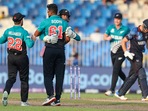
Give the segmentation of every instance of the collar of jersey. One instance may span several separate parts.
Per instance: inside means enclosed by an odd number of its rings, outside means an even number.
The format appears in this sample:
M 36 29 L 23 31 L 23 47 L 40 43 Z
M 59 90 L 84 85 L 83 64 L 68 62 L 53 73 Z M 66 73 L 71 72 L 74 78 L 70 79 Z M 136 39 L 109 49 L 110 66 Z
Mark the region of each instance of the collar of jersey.
M 50 16 L 50 18 L 56 18 L 60 16 L 57 15 L 54 15 Z
M 123 26 L 121 22 L 120 28 L 118 30 L 123 28 Z M 114 25 L 115 30 L 116 28 L 115 23 Z
M 12 27 L 18 28 L 19 27 L 23 27 L 19 25 L 15 25 Z

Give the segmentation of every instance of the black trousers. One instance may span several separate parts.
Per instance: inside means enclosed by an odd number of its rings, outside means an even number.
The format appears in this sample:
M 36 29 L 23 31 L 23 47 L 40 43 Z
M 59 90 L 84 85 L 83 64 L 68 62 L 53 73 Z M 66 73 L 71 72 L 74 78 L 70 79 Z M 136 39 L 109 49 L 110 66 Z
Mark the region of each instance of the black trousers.
M 53 83 L 54 75 L 56 76 L 55 91 L 56 95 L 55 96 L 58 101 L 61 97 L 63 86 L 64 77 L 65 67 L 65 53 L 64 49 L 60 48 L 52 48 L 46 47 L 45 52 L 43 58 L 43 65 L 44 79 L 44 83 L 46 91 L 46 92 L 48 96 L 49 97 L 54 95 L 54 90 Z
M 28 84 L 29 76 L 29 60 L 27 55 L 22 55 L 24 54 L 20 55 L 8 54 L 8 81 L 7 79 L 6 84 L 4 90 L 5 91 L 7 91 L 9 95 L 11 88 L 12 88 L 14 83 L 15 83 L 17 75 L 17 72 L 19 72 L 19 75 L 21 83 L 21 101 L 25 102 L 29 99 L 28 98 L 29 82 Z
M 127 78 L 126 77 L 124 73 L 121 68 L 121 66 L 123 62 L 125 59 L 123 51 L 122 51 L 115 53 L 115 54 L 111 52 L 111 58 L 113 66 L 112 76 L 111 87 L 110 89 L 113 93 L 115 90 L 116 84 L 118 80 L 118 75 L 123 81 Z
M 146 74 L 145 71 L 141 71 L 142 67 L 143 68 L 142 64 L 142 60 L 143 58 L 142 54 L 135 54 L 134 60 L 131 61 L 130 59 L 131 66 L 128 77 L 127 78 L 119 90 L 119 92 L 118 90 L 120 96 L 123 95 L 127 94 L 126 93 L 129 89 L 135 82 L 137 79 L 138 77 L 138 80 L 139 86 L 142 91 L 142 96 L 145 98 L 148 94 L 148 87 L 146 78 Z M 141 75 L 142 77 L 142 78 L 140 77 Z

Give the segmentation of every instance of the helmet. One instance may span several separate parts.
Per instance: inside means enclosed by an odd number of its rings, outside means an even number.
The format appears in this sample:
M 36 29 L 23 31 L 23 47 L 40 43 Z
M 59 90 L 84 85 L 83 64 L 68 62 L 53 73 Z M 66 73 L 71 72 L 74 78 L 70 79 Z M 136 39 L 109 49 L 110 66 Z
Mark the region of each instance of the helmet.
M 59 12 L 59 16 L 63 15 L 67 15 L 69 19 L 70 15 L 70 12 L 66 9 L 61 9 Z
M 148 27 L 148 19 L 145 19 L 143 22 L 144 27 L 147 31 Z

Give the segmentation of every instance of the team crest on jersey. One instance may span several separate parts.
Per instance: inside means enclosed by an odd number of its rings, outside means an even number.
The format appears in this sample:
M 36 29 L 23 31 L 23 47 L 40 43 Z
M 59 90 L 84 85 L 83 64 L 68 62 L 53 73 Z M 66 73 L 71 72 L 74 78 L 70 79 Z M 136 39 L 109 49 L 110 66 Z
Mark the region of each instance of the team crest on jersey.
M 116 31 L 113 29 L 112 28 L 111 33 L 114 33 Z
M 119 57 L 118 60 L 122 60 L 122 57 Z
M 120 35 L 121 34 L 125 31 L 120 31 Z

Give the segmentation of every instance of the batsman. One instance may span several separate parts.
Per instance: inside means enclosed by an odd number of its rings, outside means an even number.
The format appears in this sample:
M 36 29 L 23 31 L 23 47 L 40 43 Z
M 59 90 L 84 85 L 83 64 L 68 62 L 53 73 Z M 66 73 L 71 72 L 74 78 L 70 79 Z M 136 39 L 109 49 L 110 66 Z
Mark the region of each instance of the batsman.
M 143 101 L 147 101 L 148 99 L 148 87 L 146 78 L 146 74 L 145 70 L 142 65 L 143 55 L 144 50 L 145 52 L 145 46 L 146 44 L 148 49 L 148 19 L 147 19 L 143 21 L 143 24 L 137 27 L 133 28 L 130 32 L 122 41 L 122 47 L 124 52 L 124 56 L 127 57 L 131 64 L 131 66 L 130 70 L 129 75 L 126 80 L 125 80 L 123 85 L 121 87 L 118 92 L 115 93 L 115 96 L 122 100 L 127 100 L 126 96 L 125 98 L 124 96 L 129 88 L 134 84 L 137 79 L 138 79 L 139 86 L 142 92 L 142 99 Z M 130 42 L 130 50 L 127 50 L 127 49 L 126 45 L 129 40 Z

